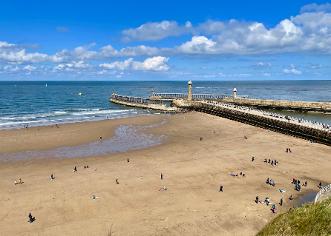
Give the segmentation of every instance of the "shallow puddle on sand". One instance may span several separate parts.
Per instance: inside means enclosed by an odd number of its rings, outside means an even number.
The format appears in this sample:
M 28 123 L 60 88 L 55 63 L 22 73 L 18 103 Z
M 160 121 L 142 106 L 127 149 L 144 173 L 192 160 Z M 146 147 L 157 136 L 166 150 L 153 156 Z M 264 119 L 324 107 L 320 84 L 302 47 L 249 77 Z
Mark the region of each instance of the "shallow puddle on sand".
M 69 146 L 61 147 L 44 151 L 28 151 L 13 153 L 8 153 L 0 154 L 0 160 L 6 160 L 4 161 L 15 160 L 39 159 L 46 158 L 72 158 L 83 157 L 100 156 L 115 153 L 124 152 L 132 150 L 136 150 L 146 148 L 154 146 L 161 144 L 165 137 L 164 135 L 159 136 L 147 133 L 143 131 L 162 125 L 166 122 L 164 120 L 163 122 L 156 124 L 145 126 L 122 125 L 116 128 L 115 132 L 113 137 L 109 139 L 102 139 L 91 143 L 74 146 Z
M 306 193 L 305 193 L 297 198 L 298 199 L 295 199 L 293 206 L 296 207 L 300 207 L 305 204 L 314 202 L 315 197 L 317 193 L 318 192 L 311 191 Z

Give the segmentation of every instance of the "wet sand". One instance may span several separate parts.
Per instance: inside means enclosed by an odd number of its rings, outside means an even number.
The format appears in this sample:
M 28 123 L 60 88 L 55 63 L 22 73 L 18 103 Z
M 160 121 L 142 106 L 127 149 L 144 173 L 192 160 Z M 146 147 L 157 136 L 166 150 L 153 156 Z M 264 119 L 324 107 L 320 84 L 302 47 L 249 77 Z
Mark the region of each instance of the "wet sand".
M 0 153 L 33 150 L 45 150 L 66 146 L 74 146 L 96 141 L 101 136 L 105 139 L 111 138 L 119 125 L 144 125 L 155 124 L 166 121 L 163 125 L 157 126 L 146 131 L 155 135 L 166 135 L 164 143 L 150 148 L 100 156 L 84 158 L 56 159 L 51 158 L 0 162 L 0 235 L 240 235 L 254 235 L 270 220 L 293 205 L 288 199 L 289 195 L 298 196 L 291 183 L 292 177 L 308 182 L 308 186 L 302 188 L 304 192 L 316 191 L 319 181 L 330 183 L 331 147 L 280 134 L 221 118 L 199 113 L 187 113 L 175 115 L 160 115 L 114 120 L 63 125 L 59 127 L 44 127 L 7 131 L 0 131 Z M 270 196 L 272 202 L 278 202 L 283 195 L 285 205 L 281 207 L 277 204 L 278 214 L 272 214 L 269 207 L 254 202 L 257 195 L 262 199 Z M 277 159 L 280 163 L 275 167 L 263 162 L 264 158 Z M 275 188 L 264 183 L 268 176 L 277 182 Z M 27 222 L 29 211 L 37 220 L 31 224 Z M 14 180 L 21 177 L 24 183 L 20 185 L 14 185 Z M 232 177 L 229 173 L 238 173 L 245 172 L 245 176 Z M 51 173 L 55 174 L 56 179 L 52 181 L 48 180 Z M 219 192 L 220 184 L 224 186 L 224 192 Z M 278 190 L 279 188 L 287 190 L 282 195 Z M 291 148 L 292 153 L 284 152 L 287 147 Z M 77 166 L 78 171 L 73 173 L 73 166 Z M 251 161 L 251 156 L 255 156 L 255 162 Z M 83 165 L 88 165 L 89 169 L 84 169 Z M 92 195 L 97 196 L 93 201 Z M 160 179 L 161 172 L 164 178 Z

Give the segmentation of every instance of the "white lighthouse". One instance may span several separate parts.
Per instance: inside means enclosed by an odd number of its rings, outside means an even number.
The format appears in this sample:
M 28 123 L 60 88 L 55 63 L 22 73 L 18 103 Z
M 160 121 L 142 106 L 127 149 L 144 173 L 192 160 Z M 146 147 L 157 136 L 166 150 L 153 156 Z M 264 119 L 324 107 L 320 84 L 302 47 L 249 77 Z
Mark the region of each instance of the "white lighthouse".
M 235 88 L 234 87 L 232 93 L 233 91 L 233 98 L 237 98 L 237 89 Z
M 188 82 L 188 100 L 191 101 L 192 99 L 192 82 L 190 79 Z

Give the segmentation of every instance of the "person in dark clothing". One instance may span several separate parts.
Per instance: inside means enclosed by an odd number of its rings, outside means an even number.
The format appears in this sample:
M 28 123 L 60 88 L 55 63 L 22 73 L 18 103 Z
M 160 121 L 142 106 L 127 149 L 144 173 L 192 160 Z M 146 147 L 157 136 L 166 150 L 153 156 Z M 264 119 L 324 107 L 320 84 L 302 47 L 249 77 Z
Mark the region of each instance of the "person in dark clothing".
M 271 208 L 271 211 L 274 213 L 276 213 L 276 207 L 274 203 Z
M 119 181 L 117 177 L 116 180 L 116 184 L 119 184 Z
M 253 162 L 255 159 L 254 155 L 251 160 Z
M 258 203 L 259 202 L 259 198 L 260 197 L 256 196 L 255 201 L 255 203 Z
M 28 216 L 29 220 L 28 221 L 29 223 L 33 223 L 35 221 L 35 217 L 32 216 L 31 211 Z
M 160 174 L 160 179 L 163 180 L 163 173 Z
M 56 179 L 55 178 L 54 174 L 51 174 L 50 179 L 52 180 Z
M 281 198 L 279 204 L 281 207 L 283 204 L 283 198 Z
M 219 192 L 223 192 L 223 186 L 221 184 L 219 191 Z

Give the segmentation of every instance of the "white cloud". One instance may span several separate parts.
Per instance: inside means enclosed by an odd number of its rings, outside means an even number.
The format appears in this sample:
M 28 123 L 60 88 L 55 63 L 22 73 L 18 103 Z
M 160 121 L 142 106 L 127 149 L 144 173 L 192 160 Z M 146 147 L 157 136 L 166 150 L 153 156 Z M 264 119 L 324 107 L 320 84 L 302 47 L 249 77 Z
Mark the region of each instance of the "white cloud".
M 136 28 L 133 28 L 122 31 L 125 40 L 130 41 L 136 40 L 138 41 L 159 40 L 167 37 L 174 36 L 178 36 L 182 34 L 186 33 L 190 31 L 192 27 L 192 25 L 190 22 L 186 22 L 185 25 L 180 25 L 175 21 L 171 21 L 163 20 L 165 21 L 157 22 L 151 22 L 143 24 Z
M 37 69 L 37 67 L 35 66 L 29 65 L 27 65 L 23 67 L 23 70 L 31 72 Z
M 122 61 L 117 61 L 110 63 L 103 63 L 99 65 L 100 67 L 104 69 L 125 70 L 130 70 L 151 71 L 165 71 L 169 70 L 169 67 L 167 63 L 168 62 L 168 58 L 160 56 L 154 56 L 156 57 L 152 57 L 148 58 L 141 62 L 139 61 L 134 61 L 132 57 L 126 60 Z
M 0 48 L 5 48 L 14 47 L 15 45 L 16 44 L 12 44 L 4 41 L 0 41 Z
M 257 65 L 255 66 L 260 67 L 270 67 L 271 65 L 271 63 L 269 62 L 265 62 L 261 61 L 255 64 Z
M 54 67 L 54 71 L 72 71 L 85 69 L 89 67 L 89 65 L 83 61 L 73 61 L 70 63 L 63 63 L 59 64 Z
M 329 3 L 321 4 L 311 3 L 313 4 L 308 4 L 302 7 L 300 11 L 301 13 L 310 12 L 331 12 L 331 4 Z
M 283 69 L 283 73 L 288 74 L 297 75 L 301 75 L 302 73 L 303 72 L 298 69 L 292 64 L 291 64 L 289 68 L 285 68 Z
M 116 56 L 118 53 L 119 52 L 115 49 L 114 49 L 112 45 L 107 45 L 103 47 L 102 47 L 100 51 L 100 55 L 103 57 L 107 57 Z
M 121 56 L 131 56 L 129 57 L 136 56 L 140 56 L 142 55 L 151 56 L 159 54 L 161 51 L 161 50 L 155 47 L 151 47 L 143 45 L 139 45 L 141 46 L 131 47 L 122 48 L 118 54 Z
M 216 47 L 216 42 L 213 41 L 204 36 L 193 36 L 191 40 L 179 46 L 178 49 L 180 52 L 196 54 L 197 53 L 214 53 L 216 50 L 215 45 Z
M 72 53 L 75 58 L 82 60 L 91 59 L 97 56 L 99 54 L 95 51 L 92 51 L 88 49 L 93 46 L 91 45 L 92 46 L 88 45 L 90 46 L 80 46 L 75 48 Z

